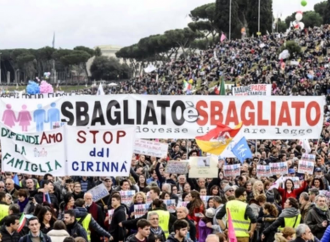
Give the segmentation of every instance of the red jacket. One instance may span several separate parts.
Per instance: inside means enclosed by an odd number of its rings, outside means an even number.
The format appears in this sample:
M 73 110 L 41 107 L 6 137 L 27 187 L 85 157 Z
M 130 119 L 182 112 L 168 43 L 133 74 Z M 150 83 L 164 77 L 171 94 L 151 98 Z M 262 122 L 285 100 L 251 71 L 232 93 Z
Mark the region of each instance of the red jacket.
M 195 214 L 200 213 L 205 214 L 205 210 L 204 203 L 198 208 L 195 208 L 193 214 L 188 214 L 188 219 L 193 220 L 195 223 L 196 221 L 196 237 L 198 240 L 199 236 L 199 228 L 198 230 L 199 225 L 198 225 L 201 218 L 200 217 L 196 217 Z
M 307 182 L 305 181 L 304 181 L 302 186 L 300 188 L 296 189 L 295 189 L 290 193 L 286 192 L 288 191 L 282 188 L 278 188 L 278 190 L 282 197 L 282 208 L 284 208 L 284 204 L 288 198 L 292 197 L 293 198 L 297 198 L 300 194 L 301 193 L 305 190 L 307 186 Z

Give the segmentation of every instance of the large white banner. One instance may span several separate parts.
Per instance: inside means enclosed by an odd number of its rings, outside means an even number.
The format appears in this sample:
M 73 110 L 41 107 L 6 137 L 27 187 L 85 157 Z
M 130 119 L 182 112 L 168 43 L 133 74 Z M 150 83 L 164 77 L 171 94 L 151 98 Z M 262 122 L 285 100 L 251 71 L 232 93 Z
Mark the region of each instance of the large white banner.
M 194 138 L 206 133 L 220 123 L 233 127 L 243 121 L 243 136 L 248 139 L 318 139 L 322 130 L 323 120 L 323 110 L 325 103 L 325 98 L 321 96 L 314 97 L 300 96 L 254 96 L 244 97 L 222 96 L 199 96 L 195 95 L 185 96 L 135 95 L 110 95 L 108 96 L 77 96 L 39 99 L 19 99 L 1 98 L 0 107 L 1 118 L 6 125 L 17 131 L 22 130 L 22 121 L 27 121 L 26 130 L 30 132 L 50 130 L 67 123 L 69 126 L 107 128 L 118 127 L 130 125 L 136 127 L 137 138 Z M 31 114 L 28 118 L 19 114 L 27 111 Z
M 38 175 L 45 175 L 46 173 L 50 173 L 55 176 L 61 176 L 65 175 L 65 149 L 64 132 L 63 127 L 55 130 L 35 133 L 23 133 L 15 132 L 7 127 L 5 126 L 1 126 L 1 137 L 0 135 L 2 151 L 2 170 L 3 172 L 7 171 L 20 173 L 24 173 Z
M 272 89 L 272 85 L 270 84 L 252 84 L 247 86 L 233 87 L 232 90 L 233 96 L 271 96 Z
M 66 140 L 69 150 L 67 148 L 67 174 L 75 176 L 129 176 L 131 164 L 131 160 L 134 148 L 135 134 L 135 127 L 115 128 L 101 128 L 94 129 L 86 127 L 82 127 L 66 126 Z

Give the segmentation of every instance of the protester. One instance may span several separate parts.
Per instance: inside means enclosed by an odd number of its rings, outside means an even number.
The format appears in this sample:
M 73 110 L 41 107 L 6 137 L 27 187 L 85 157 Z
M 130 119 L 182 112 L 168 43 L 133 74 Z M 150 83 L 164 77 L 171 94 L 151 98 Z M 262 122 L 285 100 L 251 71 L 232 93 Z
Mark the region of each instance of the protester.
M 50 237 L 48 235 L 44 234 L 40 231 L 40 224 L 37 217 L 30 217 L 27 222 L 29 230 L 30 230 L 28 234 L 20 238 L 19 242 L 31 242 L 35 241 L 46 242 L 52 242 Z

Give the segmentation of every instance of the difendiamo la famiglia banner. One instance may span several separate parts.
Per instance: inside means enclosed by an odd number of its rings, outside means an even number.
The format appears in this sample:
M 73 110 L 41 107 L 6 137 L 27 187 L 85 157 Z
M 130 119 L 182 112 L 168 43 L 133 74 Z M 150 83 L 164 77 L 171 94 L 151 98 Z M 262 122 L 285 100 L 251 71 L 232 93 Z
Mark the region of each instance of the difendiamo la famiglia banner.
M 315 97 L 301 96 L 250 96 L 244 97 L 222 96 L 199 96 L 195 95 L 183 96 L 137 95 L 121 95 L 87 96 L 78 96 L 35 99 L 22 99 L 1 98 L 0 107 L 1 118 L 7 127 L 22 132 L 47 131 L 61 126 L 65 123 L 72 126 L 91 127 L 136 126 L 136 138 L 192 138 L 206 133 L 220 123 L 233 127 L 243 121 L 242 133 L 247 139 L 317 139 L 320 135 L 323 123 L 323 108 L 325 104 L 325 98 L 320 96 Z M 27 110 L 31 115 L 26 115 Z

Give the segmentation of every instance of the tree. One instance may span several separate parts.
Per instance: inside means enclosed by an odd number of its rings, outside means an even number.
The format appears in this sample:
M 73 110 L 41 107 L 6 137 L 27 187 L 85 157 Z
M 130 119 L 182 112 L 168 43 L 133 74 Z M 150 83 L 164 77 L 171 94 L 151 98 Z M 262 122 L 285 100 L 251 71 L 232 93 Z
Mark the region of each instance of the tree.
M 330 0 L 328 0 L 327 3 L 326 7 L 324 11 L 324 19 L 325 17 L 324 22 L 325 23 L 329 24 L 330 22 Z
M 268 30 L 270 32 L 272 28 L 273 17 L 272 16 L 272 0 L 263 0 L 261 1 L 260 2 L 260 30 L 261 34 L 266 34 Z M 255 34 L 258 32 L 258 18 L 259 4 L 259 0 L 249 0 L 248 9 L 247 19 L 249 31 L 250 35 Z
M 207 38 L 211 35 L 214 41 L 214 39 L 217 33 L 216 28 L 217 30 L 217 26 L 215 24 L 215 3 L 209 3 L 196 8 L 190 12 L 190 16 L 194 22 L 189 23 L 188 25 L 190 29 L 194 31 L 198 31 L 204 34 L 205 38 Z M 204 20 L 205 21 L 200 21 L 200 20 Z
M 130 68 L 126 65 L 128 64 L 123 64 L 123 65 L 119 63 L 118 59 L 111 57 L 109 58 L 105 56 L 98 56 L 100 57 L 95 57 L 95 58 L 91 66 L 91 71 L 93 79 L 102 80 L 115 80 L 123 78 L 130 78 Z
M 317 26 L 319 26 L 323 23 L 323 19 L 321 15 L 320 14 L 313 11 L 306 11 L 308 12 L 304 12 L 302 22 L 305 24 L 305 28 Z
M 285 21 L 281 21 L 279 18 L 276 24 L 276 31 L 278 31 L 280 33 L 285 33 L 288 27 Z
M 284 45 L 280 46 L 282 47 L 280 48 L 278 53 L 280 53 L 284 50 L 288 50 L 290 54 L 290 58 L 291 58 L 300 54 L 301 52 L 301 47 L 294 41 L 287 41 Z
M 230 6 L 229 5 L 230 1 L 226 0 L 216 0 L 215 23 L 217 27 L 219 33 L 224 32 L 228 37 L 229 33 L 229 10 Z M 238 17 L 238 0 L 232 0 L 231 13 L 231 27 L 232 31 L 231 32 L 232 38 L 240 38 L 241 34 L 240 33 L 241 26 L 242 28 L 241 22 Z
M 96 47 L 95 52 L 95 56 L 99 57 L 100 56 L 102 55 L 102 52 L 100 48 L 98 47 Z
M 323 1 L 323 2 L 318 3 L 314 5 L 314 11 L 322 16 L 322 17 L 324 21 L 324 22 L 322 23 L 327 24 L 326 19 L 327 21 L 327 18 L 325 14 L 326 14 L 327 5 L 327 1 Z
M 78 50 L 87 52 L 91 57 L 95 55 L 95 50 L 84 46 L 78 46 L 73 49 L 74 50 Z

